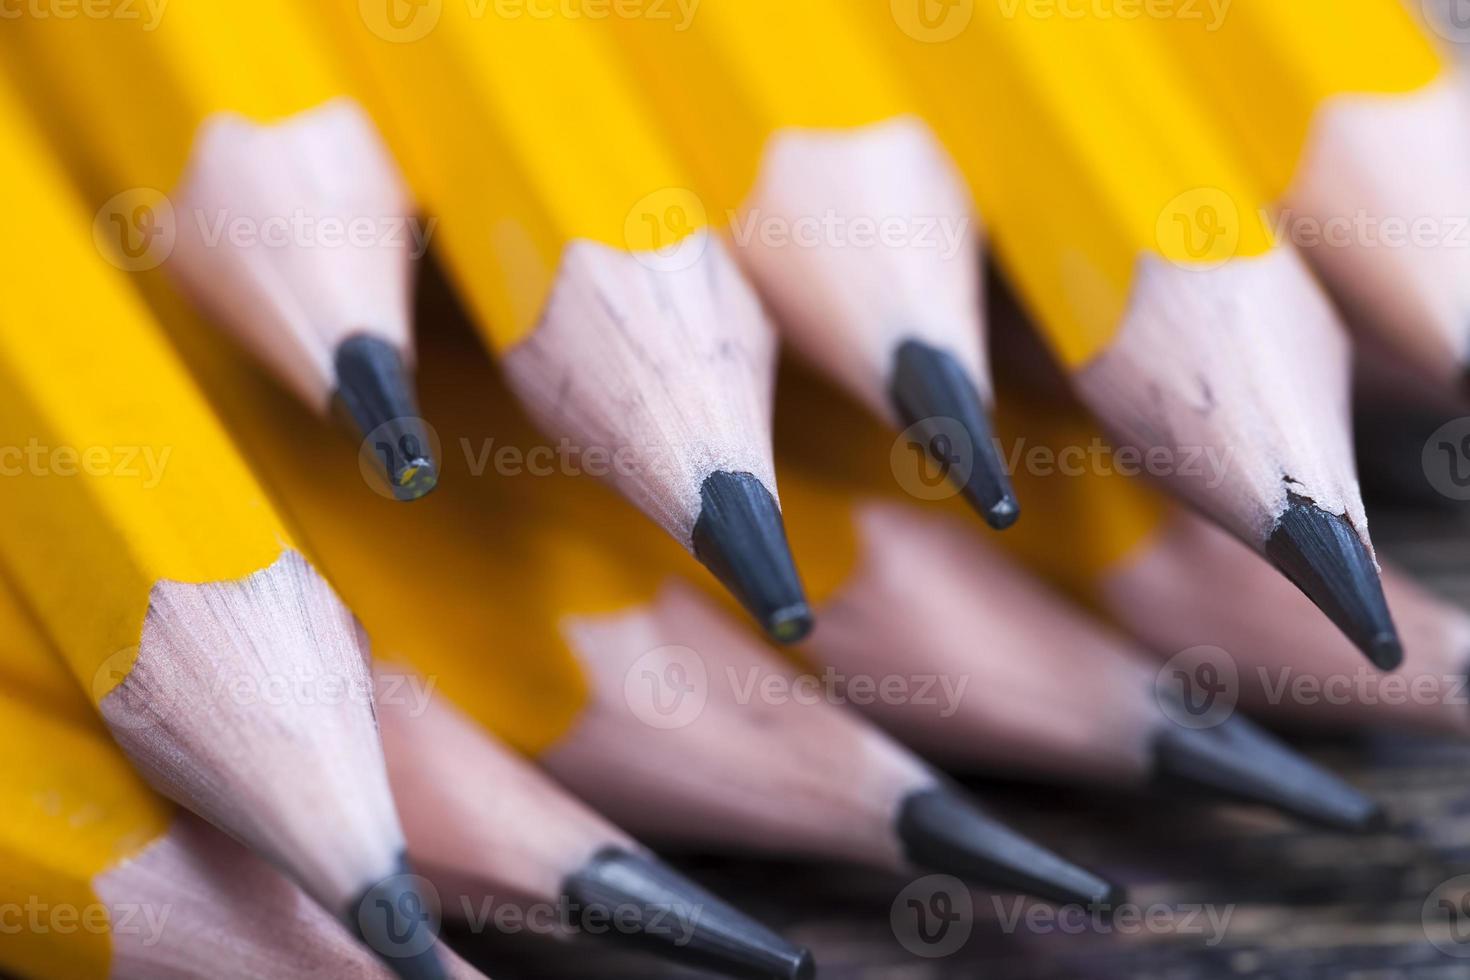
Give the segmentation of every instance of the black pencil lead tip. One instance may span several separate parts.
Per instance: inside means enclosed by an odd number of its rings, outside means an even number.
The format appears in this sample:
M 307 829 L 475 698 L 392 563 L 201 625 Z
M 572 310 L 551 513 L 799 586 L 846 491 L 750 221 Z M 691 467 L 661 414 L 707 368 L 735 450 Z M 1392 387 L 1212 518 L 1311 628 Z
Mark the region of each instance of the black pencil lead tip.
M 416 398 L 403 357 L 393 344 L 361 333 L 344 340 L 336 352 L 337 402 L 361 436 L 374 444 L 364 448 L 373 455 L 396 500 L 411 501 L 425 496 L 437 486 L 439 468 L 426 424 L 419 414 Z
M 1276 528 L 1265 543 L 1266 557 L 1304 592 L 1379 669 L 1394 670 L 1403 660 L 1402 645 L 1390 613 L 1376 566 L 1354 527 L 1345 517 L 1327 512 L 1308 499 L 1292 494 Z
M 764 484 L 752 474 L 720 471 L 710 475 L 701 486 L 701 511 L 692 533 L 693 552 L 757 620 L 771 637 L 782 643 L 794 643 L 804 638 L 813 626 L 813 617 L 794 563 L 779 505 Z
M 1018 834 L 991 816 L 958 792 L 938 786 L 910 794 L 900 809 L 896 829 L 908 859 L 914 864 L 936 871 L 950 873 L 980 887 L 1013 891 L 1058 902 L 1110 906 L 1125 900 L 1123 888 L 1063 858 Z
M 577 906 L 583 917 L 618 923 L 620 936 L 660 955 L 731 976 L 767 980 L 809 980 L 816 975 L 812 957 L 807 949 L 794 945 L 663 864 L 655 857 L 618 847 L 606 847 L 563 883 L 566 898 Z M 632 922 L 631 933 L 621 924 Z
M 394 872 L 369 888 L 346 909 L 346 920 L 356 935 L 401 980 L 446 980 L 447 975 L 438 956 L 437 945 L 438 910 L 429 905 L 419 884 L 424 880 L 413 874 L 404 857 L 400 855 Z
M 1197 730 L 1166 721 L 1154 739 L 1153 750 L 1156 782 L 1206 796 L 1268 806 L 1319 826 L 1354 832 L 1369 832 L 1383 829 L 1387 817 L 1379 804 L 1334 775 L 1310 761 L 1238 714 L 1217 725 Z
M 907 340 L 896 349 L 889 388 L 890 399 L 903 424 L 915 430 L 917 444 L 951 477 L 963 481 L 959 489 L 993 529 L 1004 530 L 1015 523 L 1020 513 L 1004 461 L 994 441 L 988 415 L 976 387 L 962 365 L 951 353 L 915 340 Z

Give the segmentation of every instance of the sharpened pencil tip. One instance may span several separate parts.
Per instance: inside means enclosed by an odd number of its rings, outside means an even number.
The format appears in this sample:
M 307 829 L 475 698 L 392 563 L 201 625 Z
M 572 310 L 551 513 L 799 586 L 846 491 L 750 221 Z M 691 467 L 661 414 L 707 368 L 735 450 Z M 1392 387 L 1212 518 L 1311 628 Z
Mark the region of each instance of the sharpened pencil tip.
M 995 443 L 986 409 L 974 383 L 956 357 L 950 353 L 915 340 L 904 341 L 895 352 L 889 387 L 890 399 L 903 424 L 914 429 L 919 445 L 953 479 L 962 480 L 960 490 L 993 530 L 1004 530 L 1015 523 L 1020 513 L 1004 461 Z
M 369 888 L 346 911 L 346 919 L 359 939 L 398 977 L 408 980 L 444 980 L 447 976 L 438 956 L 437 941 L 438 911 L 425 900 L 421 886 L 425 881 L 414 874 L 401 854 L 394 872 Z
M 1369 832 L 1382 829 L 1387 817 L 1378 803 L 1276 739 L 1242 716 L 1235 715 L 1210 728 L 1191 729 L 1166 721 L 1153 741 L 1155 781 L 1162 786 L 1181 788 L 1210 797 L 1269 806 L 1300 819 L 1323 827 L 1352 832 Z
M 704 564 L 778 642 L 791 644 L 804 638 L 812 629 L 813 617 L 794 563 L 779 505 L 764 484 L 752 474 L 718 471 L 707 477 L 701 488 L 701 512 L 691 535 L 695 557 Z
M 595 854 L 584 867 L 567 878 L 563 887 L 568 900 L 580 907 L 583 917 L 619 923 L 619 935 L 667 958 L 734 976 L 765 980 L 809 980 L 816 975 L 810 951 L 790 943 L 654 858 L 618 847 L 607 847 Z
M 1013 496 L 1008 494 L 1004 498 L 997 502 L 985 512 L 985 518 L 992 528 L 998 530 L 1004 530 L 1010 527 L 1019 519 L 1020 513 L 1019 507 Z
M 1291 493 L 1286 510 L 1264 545 L 1267 558 L 1309 597 L 1376 666 L 1385 671 L 1397 668 L 1403 660 L 1402 645 L 1390 613 L 1376 566 L 1354 527 L 1342 516 L 1329 513 L 1307 499 Z
M 439 468 L 426 424 L 420 416 L 414 390 L 400 352 L 386 341 L 365 335 L 355 335 L 342 342 L 336 353 L 337 403 L 364 439 L 373 440 L 370 449 L 395 499 L 410 502 L 426 495 L 437 486 Z
M 992 817 L 957 791 L 935 787 L 912 793 L 901 806 L 896 831 L 908 859 L 914 864 L 939 872 L 950 873 L 980 887 L 1013 891 L 1064 903 L 1114 905 L 1124 900 L 1124 889 L 1030 841 Z

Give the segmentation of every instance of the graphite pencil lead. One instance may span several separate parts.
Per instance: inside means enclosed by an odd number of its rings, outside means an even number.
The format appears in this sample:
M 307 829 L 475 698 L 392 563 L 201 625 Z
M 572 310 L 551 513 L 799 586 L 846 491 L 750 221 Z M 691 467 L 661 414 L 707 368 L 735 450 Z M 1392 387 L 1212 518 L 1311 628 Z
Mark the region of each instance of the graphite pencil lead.
M 357 901 L 349 904 L 344 916 L 349 926 L 363 943 L 378 956 L 393 973 L 404 980 L 446 980 L 447 975 L 437 955 L 437 910 L 431 909 L 418 885 L 424 880 L 413 874 L 405 858 L 400 854 L 397 867 L 392 874 L 366 889 Z
M 936 871 L 951 873 L 983 888 L 1010 890 L 1063 903 L 1112 906 L 1124 900 L 1124 889 L 1017 834 L 956 791 L 943 788 L 929 788 L 912 793 L 903 801 L 895 828 L 909 862 Z
M 1327 512 L 1308 499 L 1292 493 L 1287 506 L 1265 544 L 1266 557 L 1307 595 L 1379 669 L 1394 670 L 1403 660 L 1402 646 L 1385 598 L 1377 568 L 1356 530 L 1343 516 Z
M 1009 527 L 1019 518 L 1019 509 L 1005 466 L 992 435 L 992 428 L 979 391 L 957 358 L 949 352 L 915 340 L 902 342 L 895 353 L 889 390 L 892 403 L 903 424 L 914 428 L 924 450 L 947 471 L 969 458 L 968 471 L 960 488 L 965 496 L 991 527 L 999 531 Z M 956 423 L 968 443 L 968 449 L 955 445 Z
M 764 484 L 751 473 L 716 472 L 707 477 L 701 487 L 701 511 L 692 533 L 693 552 L 757 620 L 772 638 L 783 643 L 794 643 L 805 637 L 813 625 L 812 613 L 794 563 L 779 505 Z
M 439 468 L 424 420 L 420 417 L 417 402 L 407 368 L 398 349 L 380 338 L 359 334 L 342 341 L 336 353 L 337 402 L 363 438 L 373 440 L 369 448 L 378 462 L 396 500 L 413 501 L 431 492 L 437 484 Z
M 1308 822 L 1335 829 L 1359 832 L 1378 830 L 1384 826 L 1384 814 L 1380 805 L 1331 773 L 1298 754 L 1242 716 L 1233 716 L 1215 727 L 1193 729 L 1169 723 L 1159 731 L 1153 743 L 1155 779 L 1159 784 L 1186 788 L 1208 796 L 1270 806 Z
M 600 917 L 605 921 L 617 910 L 636 909 L 636 930 L 624 937 L 659 954 L 731 976 L 765 980 L 809 980 L 816 975 L 813 960 L 807 949 L 793 945 L 649 855 L 613 846 L 600 850 L 580 870 L 568 877 L 563 886 L 567 899 L 581 907 L 582 915 Z

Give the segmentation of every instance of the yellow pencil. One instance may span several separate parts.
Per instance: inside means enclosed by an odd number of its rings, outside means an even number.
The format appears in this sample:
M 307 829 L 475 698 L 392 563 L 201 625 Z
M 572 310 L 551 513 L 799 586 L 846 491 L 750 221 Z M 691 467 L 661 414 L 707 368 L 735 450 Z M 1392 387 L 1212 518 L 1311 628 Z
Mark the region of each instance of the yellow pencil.
M 360 902 L 392 901 L 411 892 L 371 706 L 371 689 L 351 615 L 296 549 L 274 509 L 126 279 L 104 261 L 88 229 L 88 217 L 16 105 L 0 88 L 0 124 L 8 150 L 0 164 L 0 205 L 25 235 L 6 236 L 0 257 L 14 279 L 0 298 L 0 374 L 9 393 L 0 406 L 0 440 L 11 475 L 0 481 L 0 560 L 13 572 L 19 590 L 94 701 L 114 736 L 156 788 L 251 846 L 284 870 L 333 915 L 345 915 L 377 949 L 407 976 L 441 976 L 424 930 L 408 925 L 413 948 L 387 946 L 381 914 L 358 916 Z
M 280 873 L 231 838 L 151 792 L 107 734 L 77 683 L 8 586 L 0 583 L 0 630 L 5 638 L 0 657 L 0 721 L 8 735 L 0 747 L 0 799 L 7 817 L 0 829 L 0 899 L 8 908 L 6 941 L 0 945 L 0 969 L 35 978 L 150 978 L 190 975 L 235 978 L 279 977 L 305 979 L 318 976 L 377 978 L 390 975 L 344 928 Z M 479 976 L 455 959 L 453 976 Z
M 436 479 L 432 441 L 417 408 L 412 382 L 411 259 L 425 249 L 428 228 L 416 219 L 397 169 L 353 94 L 349 77 L 332 60 L 297 6 L 283 0 L 180 0 L 159 6 L 154 22 L 98 17 L 56 18 L 25 10 L 0 35 L 8 66 L 79 172 L 118 265 L 135 272 L 163 265 L 194 300 L 267 366 L 279 381 L 320 415 L 341 415 L 381 466 L 372 475 L 384 492 L 408 501 L 431 491 Z
M 610 18 L 654 113 L 696 172 L 706 204 L 732 216 L 728 237 L 789 342 L 891 426 L 910 426 L 916 443 L 936 455 L 964 457 L 948 473 L 992 527 L 1014 523 L 1019 511 L 993 444 L 988 417 L 992 396 L 982 317 L 980 239 L 973 202 L 947 151 L 918 116 L 918 95 L 840 1 L 820 0 L 791 4 L 768 0 L 705 0 L 687 25 L 648 18 Z
M 759 301 L 716 236 L 684 170 L 646 112 L 609 38 L 586 19 L 563 16 L 476 16 L 472 5 L 418 7 L 406 27 L 362 16 L 348 4 L 333 5 L 328 31 L 376 73 L 378 114 L 418 193 L 439 221 L 435 242 L 516 392 L 540 425 L 603 476 L 712 570 L 772 636 L 789 642 L 810 628 L 809 615 L 781 524 L 769 435 L 776 343 Z
M 1023 8 L 1013 17 L 994 4 L 951 5 L 938 25 L 890 15 L 911 7 L 858 8 L 914 76 L 924 80 L 939 133 L 970 131 L 985 138 L 971 157 L 959 139 L 952 144 L 990 222 L 997 255 L 1084 399 L 1119 442 L 1154 457 L 1167 487 L 1263 555 L 1297 585 L 1381 668 L 1395 667 L 1403 653 L 1380 586 L 1349 447 L 1347 338 L 1327 298 L 1290 244 L 1275 242 L 1260 210 L 1268 198 L 1253 174 L 1183 91 L 1156 35 L 1130 21 L 1098 15 L 1047 17 Z

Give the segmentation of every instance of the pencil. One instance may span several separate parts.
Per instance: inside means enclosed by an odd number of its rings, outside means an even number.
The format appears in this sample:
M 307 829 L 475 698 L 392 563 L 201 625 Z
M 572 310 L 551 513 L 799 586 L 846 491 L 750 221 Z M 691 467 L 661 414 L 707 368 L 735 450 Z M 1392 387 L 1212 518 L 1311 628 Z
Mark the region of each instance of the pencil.
M 329 484 L 327 471 L 308 477 L 263 457 L 261 464 L 288 510 L 312 530 L 313 553 L 363 617 L 377 649 L 428 677 L 462 713 L 544 765 L 561 783 L 625 829 L 652 843 L 698 844 L 704 850 L 847 860 L 903 873 L 928 866 L 994 887 L 1069 901 L 1108 901 L 1117 897 L 1110 883 L 1030 842 L 979 808 L 926 765 L 870 726 L 832 704 L 791 700 L 769 706 L 738 692 L 791 684 L 796 672 L 693 587 L 666 580 L 698 570 L 681 549 L 617 518 L 619 501 L 596 483 L 540 469 L 544 443 L 514 416 L 507 395 L 453 337 L 433 337 L 422 345 L 427 394 L 439 425 L 469 448 L 464 471 L 412 512 Z M 410 534 L 431 561 L 407 570 L 345 530 L 370 514 L 387 535 Z M 683 685 L 650 691 L 648 677 L 680 680 L 681 647 L 696 655 L 708 681 L 704 698 L 682 698 Z M 238 426 L 268 444 L 278 423 L 242 401 Z M 488 445 L 523 455 L 530 469 L 513 471 L 507 456 L 476 478 L 473 459 Z M 494 535 L 493 553 L 479 544 Z M 427 615 L 405 617 L 411 606 Z
M 839 3 L 706 0 L 686 25 L 646 18 L 611 18 L 646 96 L 700 181 L 703 197 L 731 217 L 727 237 L 788 342 L 892 427 L 912 427 L 916 444 L 930 452 L 992 528 L 1007 528 L 1020 514 L 1002 462 L 995 450 L 988 413 L 993 399 L 982 315 L 979 224 L 972 199 L 947 150 L 918 115 L 919 103 L 909 84 Z
M 1159 669 L 1153 657 L 1067 602 L 951 514 L 933 511 L 893 493 L 881 466 L 834 481 L 844 459 L 865 459 L 862 447 L 886 444 L 887 438 L 853 416 L 830 412 L 817 423 L 813 407 L 830 403 L 829 392 L 796 379 L 783 387 L 778 456 L 786 473 L 787 514 L 796 546 L 822 544 L 807 572 L 819 623 L 800 652 L 881 726 L 947 769 L 1053 781 L 1189 792 L 1272 807 L 1295 817 L 1344 830 L 1376 828 L 1382 813 L 1374 802 L 1264 733 L 1243 716 L 1224 710 L 1195 724 L 1188 705 L 1154 682 Z
M 357 913 L 362 901 L 414 901 L 371 708 L 371 690 L 351 615 L 297 550 L 270 503 L 123 275 L 104 261 L 87 230 L 86 215 L 14 105 L 0 89 L 0 122 L 9 148 L 0 169 L 0 202 L 26 235 L 7 236 L 0 257 L 14 279 L 0 297 L 0 373 L 8 393 L 0 407 L 0 440 L 11 475 L 0 481 L 0 560 L 13 572 L 18 589 L 93 700 L 115 738 L 155 788 L 254 848 L 288 873 L 327 910 L 360 928 L 391 925 Z M 431 951 L 397 957 L 382 934 L 363 934 L 402 976 L 442 976 Z M 406 936 L 417 942 L 424 930 L 409 922 Z
M 474 915 L 499 921 L 497 906 L 526 901 L 566 909 L 572 926 L 615 922 L 615 935 L 671 959 L 736 976 L 796 978 L 813 976 L 811 953 L 789 943 L 673 870 L 619 829 L 557 786 L 548 776 L 490 735 L 408 668 L 386 664 L 376 669 L 379 713 L 390 776 L 416 866 L 434 882 L 445 916 L 467 918 Z
M 577 469 L 602 476 L 708 567 L 776 640 L 794 641 L 810 628 L 810 617 L 785 537 L 770 452 L 771 389 L 776 352 L 775 336 L 757 298 L 710 225 L 686 173 L 640 103 L 608 37 L 584 18 L 477 17 L 462 5 L 450 4 L 427 34 L 409 43 L 346 12 L 331 30 L 378 78 L 376 109 L 418 192 L 440 221 L 435 241 L 516 394 L 543 431 L 568 442 Z
M 1425 381 L 1462 395 L 1470 354 L 1470 273 L 1465 222 L 1470 213 L 1470 183 L 1459 164 L 1470 151 L 1470 93 L 1462 73 L 1440 56 L 1401 0 L 1362 0 L 1281 4 L 1251 0 L 1237 5 L 1212 29 L 1175 19 L 1154 27 L 1178 55 L 1180 84 L 1193 86 L 1205 108 L 1225 124 L 1273 197 L 1281 234 L 1296 241 L 1355 326 L 1371 332 Z
M 26 918 L 11 921 L 6 943 L 0 945 L 0 969 L 35 978 L 205 976 L 236 978 L 384 977 L 390 974 L 342 927 L 271 866 L 216 829 L 151 792 L 107 735 L 77 684 L 8 588 L 0 588 L 0 619 L 6 639 L 0 688 L 0 715 L 8 735 L 0 749 L 0 795 L 7 818 L 0 830 L 0 898 Z M 447 952 L 440 950 L 455 977 L 480 975 Z
M 1405 663 L 1392 675 L 1378 674 L 1296 589 L 1257 560 L 1252 552 L 1217 527 L 1162 497 L 1145 482 L 1141 462 L 1125 459 L 1110 447 L 1084 409 L 1067 395 L 1062 374 L 1033 343 L 1018 312 L 997 288 L 991 315 L 998 337 L 997 358 L 1018 387 L 1007 389 L 1006 410 L 996 419 L 1004 446 L 1028 461 L 1016 470 L 1016 483 L 1048 510 L 1049 522 L 1044 529 L 1028 527 L 1000 542 L 1012 557 L 1074 599 L 1106 616 L 1162 662 L 1198 647 L 1215 647 L 1206 657 L 1221 677 L 1232 676 L 1239 709 L 1276 727 L 1345 731 L 1379 728 L 1464 737 L 1470 730 L 1463 689 L 1470 662 L 1470 616 L 1453 604 L 1424 591 L 1404 571 L 1384 563 L 1385 594 L 1405 638 Z M 1086 465 L 1062 465 L 1070 453 Z
M 38 118 L 45 120 L 81 175 L 119 264 L 133 272 L 162 265 L 191 298 L 318 415 L 339 417 L 365 443 L 381 490 L 405 501 L 427 494 L 437 482 L 433 443 L 415 401 L 410 303 L 413 255 L 425 246 L 426 229 L 414 216 L 402 179 L 343 70 L 334 65 L 297 8 L 290 3 L 181 0 L 148 29 L 113 18 L 60 19 L 23 14 L 11 22 L 4 49 L 18 83 L 33 92 Z
M 1085 401 L 1118 443 L 1160 461 L 1159 477 L 1170 490 L 1255 549 L 1304 591 L 1378 667 L 1399 664 L 1403 652 L 1382 594 L 1352 462 L 1348 418 L 1349 344 L 1335 311 L 1294 248 L 1274 239 L 1258 211 L 1268 200 L 1238 155 L 1184 92 L 1153 36 L 1116 18 L 1015 16 L 981 3 L 970 23 L 946 40 L 877 16 L 878 32 L 926 88 L 938 132 L 970 130 L 986 137 L 983 150 L 965 159 L 963 142 L 952 142 L 989 224 L 998 258 Z M 1218 482 L 1201 460 L 1224 461 Z

